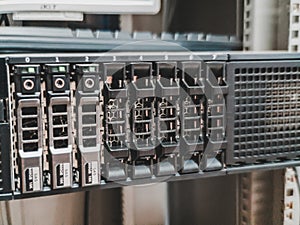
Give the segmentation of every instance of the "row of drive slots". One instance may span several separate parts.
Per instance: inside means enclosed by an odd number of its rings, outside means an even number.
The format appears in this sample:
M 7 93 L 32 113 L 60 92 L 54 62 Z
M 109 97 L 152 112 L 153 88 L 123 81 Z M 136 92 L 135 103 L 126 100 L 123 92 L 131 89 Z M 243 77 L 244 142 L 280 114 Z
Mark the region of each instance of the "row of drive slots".
M 80 64 L 63 64 L 15 65 L 11 66 L 11 82 L 14 87 L 12 104 L 15 120 L 13 130 L 16 136 L 14 150 L 16 189 L 24 193 L 40 191 L 49 186 L 54 189 L 73 187 L 77 185 L 82 187 L 100 184 L 101 180 L 110 181 L 145 178 L 195 172 L 215 170 L 221 170 L 223 166 L 224 151 L 226 147 L 225 120 L 225 101 L 227 94 L 227 87 L 223 63 L 206 64 L 202 62 L 191 61 L 187 62 L 155 62 Z

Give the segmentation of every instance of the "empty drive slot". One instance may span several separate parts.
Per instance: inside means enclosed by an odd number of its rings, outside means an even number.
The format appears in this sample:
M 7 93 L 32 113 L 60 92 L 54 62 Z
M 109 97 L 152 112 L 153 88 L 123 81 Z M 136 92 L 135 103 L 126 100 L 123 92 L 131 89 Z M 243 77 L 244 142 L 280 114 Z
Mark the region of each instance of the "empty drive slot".
M 27 108 L 22 108 L 22 115 L 37 115 L 37 107 L 25 107 Z
M 63 125 L 68 124 L 68 122 L 67 115 L 62 115 L 60 116 L 53 116 L 53 125 Z
M 187 141 L 187 142 L 192 143 L 196 143 L 201 142 L 202 138 L 201 139 L 202 135 L 201 131 L 186 131 L 185 133 L 184 131 L 184 136 Z
M 199 106 L 195 106 L 191 107 L 186 107 L 184 110 L 184 114 L 187 118 L 187 116 L 191 117 L 196 116 L 200 116 L 201 114 L 201 107 Z
M 125 146 L 125 136 L 117 136 L 119 137 L 113 136 L 109 136 L 107 140 L 108 140 L 108 142 L 109 146 L 116 149 L 119 148 L 124 148 Z
M 136 75 L 135 78 L 136 86 L 141 89 L 143 88 L 147 88 L 152 87 L 151 80 L 149 77 L 138 78 Z
M 125 109 L 115 109 L 113 110 L 107 111 L 107 118 L 110 122 L 119 121 L 121 120 L 122 121 L 125 116 Z
M 185 99 L 183 107 L 184 107 L 183 110 L 185 116 L 197 116 L 201 115 L 201 111 L 203 110 L 202 104 L 202 100 L 201 96 L 197 95 L 193 95 L 195 96 L 190 96 L 189 98 Z
M 119 124 L 108 124 L 108 134 L 124 134 L 125 129 L 124 129 L 123 125 Z
M 165 145 L 169 144 L 173 144 L 177 143 L 176 134 L 175 132 L 170 132 L 172 133 L 163 134 L 165 135 L 161 138 L 161 142 Z
M 174 120 L 170 121 L 161 121 L 159 124 L 160 131 L 171 131 L 176 129 L 176 121 Z
M 96 124 L 96 115 L 83 115 L 82 118 L 82 123 L 85 124 Z
M 67 105 L 56 105 L 52 106 L 53 113 L 58 113 L 67 112 Z
M 211 109 L 212 115 L 216 116 L 219 115 L 223 115 L 224 113 L 224 106 L 222 105 L 214 105 L 216 106 L 211 106 Z
M 36 139 L 34 140 L 38 139 L 38 135 L 37 130 L 29 130 L 27 131 L 23 131 L 23 140 L 32 140 Z
M 143 135 L 141 134 L 147 134 L 149 133 L 151 129 L 149 123 L 147 122 L 144 122 L 140 123 L 135 123 L 134 126 L 134 130 L 135 134 L 139 135 L 139 134 Z
M 158 74 L 159 78 L 163 78 L 159 80 L 164 87 L 170 87 L 177 86 L 176 80 L 176 63 L 169 63 L 171 64 L 165 63 L 159 63 L 158 66 L 159 69 Z
M 36 118 L 23 118 L 22 121 L 22 128 L 35 128 L 33 127 L 37 128 L 38 124 L 38 123 Z
M 188 119 L 190 120 L 185 120 L 184 123 L 184 129 L 188 130 L 191 129 L 198 129 L 202 128 L 200 126 L 200 120 Z
M 32 142 L 34 143 L 23 143 L 23 151 L 25 152 L 29 152 L 38 151 L 38 143 L 36 142 Z
M 214 76 L 215 76 L 215 78 L 219 86 L 225 86 L 227 85 L 224 78 L 224 68 L 223 64 L 218 64 L 220 65 L 214 65 L 209 68 Z M 214 81 L 213 84 L 215 83 Z
M 68 128 L 66 127 L 58 127 L 60 128 L 55 128 L 53 129 L 53 133 L 54 137 L 64 137 L 68 136 Z
M 152 80 L 152 66 L 149 62 L 149 64 L 133 64 L 132 67 L 132 74 L 133 80 L 138 88 L 151 88 L 153 87 L 151 82 Z
M 176 79 L 168 79 L 170 80 L 164 79 L 160 79 L 160 81 L 164 88 L 165 87 L 177 87 L 178 86 L 176 81 L 174 80 Z
M 200 105 L 201 104 L 202 96 L 200 95 L 191 95 L 190 98 L 192 102 L 191 104 L 194 105 Z
M 203 86 L 201 82 L 200 83 L 201 69 L 201 64 L 199 63 L 188 63 L 183 65 L 184 75 L 184 79 L 186 83 L 190 86 Z
M 172 118 L 176 116 L 175 114 L 176 110 L 176 108 L 174 107 L 160 107 L 159 110 L 159 116 L 163 118 L 170 118 L 170 117 Z
M 123 89 L 124 87 L 124 71 L 123 69 L 118 71 L 117 70 L 114 74 L 110 75 L 107 75 L 106 82 L 111 89 Z
M 206 127 L 211 128 L 219 128 L 219 127 L 223 128 L 224 126 L 224 122 L 223 117 L 217 116 L 219 117 L 214 117 L 210 115 L 210 111 L 207 113 L 209 113 L 208 116 L 208 124 L 207 124 L 208 126 Z M 245 125 L 243 127 L 247 126 L 246 125 L 246 122 Z
M 185 80 L 188 85 L 191 86 L 199 86 L 199 82 L 197 77 L 193 78 L 195 77 L 185 76 Z
M 152 100 L 149 99 L 149 98 L 145 98 L 143 99 L 139 99 L 135 102 L 134 107 L 138 109 L 139 108 L 143 108 L 143 109 L 147 108 L 151 108 L 152 104 Z
M 135 114 L 134 112 L 135 118 L 134 118 L 136 121 L 141 120 L 147 120 L 151 119 L 151 109 L 135 109 Z
M 83 141 L 83 147 L 96 147 L 97 143 L 96 138 L 84 138 Z
M 96 134 L 96 127 L 94 126 L 88 126 L 90 127 L 86 127 L 82 128 L 83 137 L 84 136 L 95 136 Z
M 211 140 L 216 141 L 222 141 L 224 138 L 224 130 L 221 128 L 215 128 L 211 129 L 208 129 L 208 133 L 207 131 L 209 138 L 210 136 Z M 263 145 L 262 147 L 264 147 Z
M 64 139 L 66 140 L 54 140 L 54 148 L 57 148 L 55 149 L 60 148 L 67 148 L 68 146 L 68 139 Z
M 152 147 L 153 145 L 153 144 L 150 138 L 146 138 L 145 136 L 141 137 L 143 136 L 139 136 L 142 138 L 138 138 L 136 141 L 137 146 L 142 148 L 145 147 Z
M 114 147 L 121 146 L 121 143 L 119 139 L 117 138 L 119 137 L 111 136 L 109 137 L 108 138 L 108 142 L 110 147 Z
M 224 123 L 223 125 L 223 118 L 212 118 L 210 121 L 211 126 L 215 128 L 218 127 L 223 127 Z

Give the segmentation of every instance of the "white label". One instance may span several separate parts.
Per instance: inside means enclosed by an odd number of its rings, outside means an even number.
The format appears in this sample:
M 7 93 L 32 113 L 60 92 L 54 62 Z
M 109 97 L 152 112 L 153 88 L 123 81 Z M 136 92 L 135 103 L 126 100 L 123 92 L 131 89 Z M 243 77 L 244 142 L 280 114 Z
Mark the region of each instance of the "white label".
M 92 164 L 91 168 L 92 167 L 91 175 L 92 173 L 92 184 L 97 184 L 99 183 L 98 168 L 98 163 L 97 161 L 93 161 Z
M 35 167 L 31 169 L 33 169 L 33 191 L 36 191 L 41 190 L 40 183 L 40 171 L 39 167 Z
M 65 163 L 63 164 L 64 172 L 64 177 L 63 175 L 64 179 L 64 186 L 70 186 L 71 182 L 70 181 L 70 176 L 71 178 L 70 174 L 71 170 L 70 172 L 70 163 Z
M 27 169 L 25 174 L 26 178 L 26 191 L 39 191 L 41 190 L 40 179 L 40 171 L 39 167 L 32 167 Z
M 97 161 L 91 161 L 93 162 L 86 163 L 85 168 L 85 174 L 86 178 L 85 183 L 89 185 L 98 184 L 99 184 L 99 165 Z
M 62 163 L 57 166 L 57 186 L 63 187 L 70 186 L 71 184 L 71 176 L 70 163 Z

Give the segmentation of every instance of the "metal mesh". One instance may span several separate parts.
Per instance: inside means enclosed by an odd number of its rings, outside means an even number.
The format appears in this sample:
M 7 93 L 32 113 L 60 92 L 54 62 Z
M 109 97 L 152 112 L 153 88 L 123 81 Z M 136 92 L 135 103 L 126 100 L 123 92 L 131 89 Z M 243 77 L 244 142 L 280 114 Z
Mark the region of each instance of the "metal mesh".
M 287 67 L 276 66 L 276 64 L 270 65 L 262 63 L 256 67 L 242 67 L 234 69 L 234 73 L 235 85 L 234 84 L 235 106 L 234 139 L 234 158 L 244 160 L 252 159 L 253 161 L 260 160 L 275 160 L 275 159 L 295 157 L 297 155 L 291 153 L 300 153 L 300 67 L 295 66 Z

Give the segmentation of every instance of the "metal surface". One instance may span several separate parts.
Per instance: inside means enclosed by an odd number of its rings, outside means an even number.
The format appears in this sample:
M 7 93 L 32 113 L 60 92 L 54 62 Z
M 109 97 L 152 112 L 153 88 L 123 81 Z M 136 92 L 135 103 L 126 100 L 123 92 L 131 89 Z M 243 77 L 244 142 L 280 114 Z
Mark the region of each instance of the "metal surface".
M 122 191 L 122 197 L 123 219 L 123 225 L 133 225 L 131 224 L 141 225 L 145 224 L 150 225 L 168 225 L 169 223 L 168 213 L 167 184 L 165 183 L 156 183 L 158 184 L 144 185 L 142 186 L 124 187 Z
M 87 186 L 97 186 L 103 188 L 110 188 L 125 185 L 152 183 L 167 179 L 172 180 L 193 179 L 197 177 L 216 176 L 251 170 L 276 168 L 300 164 L 298 151 L 299 141 L 297 126 L 299 125 L 297 96 L 299 92 L 297 84 L 299 77 L 298 73 L 299 53 L 243 53 L 225 52 L 219 53 L 187 52 L 168 52 L 112 53 L 98 54 L 33 54 L 11 55 L 7 57 L 8 68 L 11 74 L 15 73 L 11 83 L 16 88 L 11 90 L 11 96 L 40 100 L 25 89 L 24 95 L 18 95 L 24 86 L 22 79 L 29 80 L 28 75 L 19 75 L 19 70 L 27 72 L 33 70 L 33 64 L 42 70 L 38 74 L 46 74 L 44 64 L 58 65 L 59 60 L 64 66 L 67 62 L 70 67 L 71 102 L 74 107 L 71 118 L 76 118 L 74 125 L 75 142 L 72 149 L 72 172 L 60 173 L 63 178 L 74 179 L 66 183 L 69 189 L 55 190 L 57 185 L 49 179 L 54 172 L 53 166 L 49 169 L 46 162 L 35 167 L 33 174 L 43 171 L 43 179 L 36 179 L 34 183 L 30 180 L 26 183 L 33 184 L 43 181 L 42 188 L 36 188 L 40 193 L 26 196 L 26 190 L 19 190 L 20 182 L 24 181 L 24 174 L 21 181 L 17 169 L 13 170 L 15 174 L 14 180 L 17 185 L 11 198 L 16 198 L 69 192 L 83 189 Z M 162 109 L 160 105 L 166 96 L 172 97 L 174 106 L 167 106 L 170 111 L 164 115 L 170 121 L 176 121 L 166 126 L 174 127 L 173 133 L 166 132 L 159 117 L 155 119 Z M 41 92 L 42 110 L 51 103 L 44 94 L 45 78 L 35 85 Z M 48 141 L 43 142 L 44 158 L 51 156 L 48 150 L 52 132 L 47 132 Z M 179 108 L 178 97 L 184 99 L 192 95 L 193 100 Z M 46 133 L 53 123 L 43 119 L 42 131 Z M 14 132 L 23 136 L 23 126 L 12 126 Z M 105 102 L 116 98 L 124 106 L 118 105 L 118 113 L 116 118 L 116 99 L 110 105 Z M 114 121 L 118 116 L 118 126 L 113 127 L 108 124 L 114 113 Z M 19 155 L 15 154 L 12 158 L 12 164 L 17 165 Z M 20 125 L 24 116 L 20 112 L 16 119 Z M 101 105 L 112 106 L 112 115 Z M 18 108 L 18 100 L 11 99 L 13 107 Z M 187 95 L 177 95 L 181 87 Z M 100 163 L 102 163 L 103 173 L 100 181 Z M 131 118 L 131 127 L 123 125 Z M 49 115 L 43 112 L 43 116 L 37 116 L 41 120 Z M 19 147 L 13 147 L 14 152 L 23 148 Z M 129 110 L 126 101 L 134 107 Z M 162 133 L 167 141 L 161 142 Z M 107 155 L 103 148 L 110 148 Z M 105 136 L 101 141 L 100 131 Z M 280 86 L 281 95 L 276 90 Z M 125 92 L 128 85 L 128 96 Z M 131 135 L 131 131 L 135 133 L 135 137 Z M 139 122 L 145 127 L 140 128 Z M 184 131 L 179 135 L 178 130 Z M 271 144 L 277 143 L 275 148 Z M 117 178 L 120 182 L 113 182 Z M 159 93 L 164 97 L 160 99 Z
M 85 208 L 86 212 L 85 225 L 122 225 L 122 217 L 124 208 L 122 208 L 122 192 L 120 188 L 105 190 L 96 190 L 92 191 L 87 195 L 87 199 Z M 132 225 L 135 223 L 130 223 Z
M 237 50 L 241 50 L 241 42 L 231 35 L 215 35 L 199 33 L 167 33 L 163 32 L 159 34 L 154 34 L 150 32 L 135 32 L 131 33 L 123 31 L 117 31 L 113 32 L 109 31 L 85 29 L 78 29 L 74 30 L 67 28 L 24 27 L 0 27 L 0 52 L 76 52 L 88 52 L 127 51 L 136 52 L 145 50 L 150 52 L 159 51 L 184 51 L 188 50 L 195 51 L 214 51 Z
M 84 202 L 85 198 L 84 192 L 76 193 L 68 194 L 57 196 L 45 197 L 15 201 L 2 202 L 0 206 L 0 224 L 7 225 L 25 225 L 40 224 L 47 225 L 62 224 L 67 225 L 71 224 L 78 225 L 84 225 L 84 210 L 85 206 Z
M 218 224 L 227 225 L 240 224 L 236 219 L 236 214 L 238 205 L 237 202 L 237 176 L 231 175 L 232 176 L 214 178 L 200 179 L 202 180 L 197 179 L 189 181 L 170 182 L 168 185 L 169 213 L 170 224 L 174 225 L 191 224 L 196 225 L 209 224 Z

